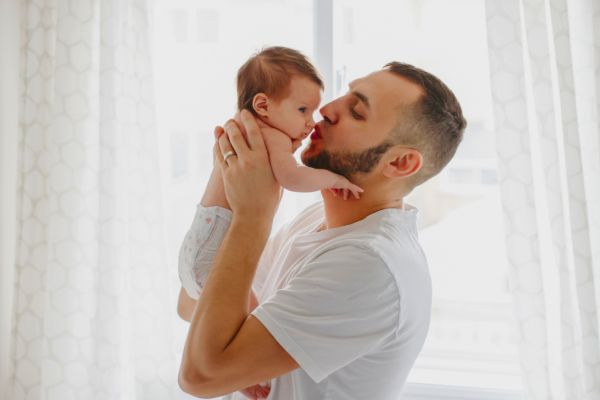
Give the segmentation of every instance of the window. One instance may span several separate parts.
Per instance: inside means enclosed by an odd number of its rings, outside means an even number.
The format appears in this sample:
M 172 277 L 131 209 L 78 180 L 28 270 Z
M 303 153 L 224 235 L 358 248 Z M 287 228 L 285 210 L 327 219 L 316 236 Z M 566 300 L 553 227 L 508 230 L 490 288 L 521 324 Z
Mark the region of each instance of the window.
M 238 69 L 252 53 L 265 46 L 278 44 L 295 48 L 308 55 L 313 54 L 313 3 L 301 0 L 276 1 L 266 0 L 246 2 L 232 0 L 216 2 L 212 1 L 179 0 L 155 2 L 154 62 L 160 148 L 163 171 L 162 181 L 165 187 L 165 214 L 167 218 L 171 259 L 175 260 L 181 239 L 188 227 L 194 212 L 192 205 L 199 202 L 212 165 L 213 128 L 232 116 L 236 108 L 235 78 Z M 297 210 L 317 200 L 317 194 L 301 194 L 287 193 L 275 223 L 279 225 L 294 216 Z M 288 19 L 289 15 L 294 15 L 293 21 Z
M 408 382 L 519 391 L 521 382 L 513 326 L 512 306 L 507 286 L 507 263 L 502 229 L 489 81 L 484 2 L 480 0 L 443 1 L 431 0 L 395 2 L 346 0 L 334 3 L 334 59 L 335 93 L 339 94 L 347 90 L 348 81 L 382 67 L 385 62 L 395 60 L 411 63 L 437 75 L 452 89 L 460 100 L 468 125 L 463 142 L 454 158 L 444 171 L 413 192 L 406 200 L 420 209 L 420 238 L 430 265 L 434 289 L 433 318 L 427 341 Z
M 434 73 L 451 87 L 460 100 L 469 124 L 459 151 L 444 171 L 411 194 L 406 201 L 419 207 L 420 238 L 429 261 L 434 288 L 433 320 L 427 342 L 409 378 L 405 399 L 516 399 L 521 388 L 511 301 L 507 287 L 507 266 L 501 220 L 488 69 L 484 0 L 408 0 L 399 2 L 346 0 L 224 1 L 178 0 L 156 2 L 155 47 L 154 55 L 160 146 L 164 175 L 166 216 L 168 221 L 171 260 L 176 260 L 179 244 L 193 216 L 194 206 L 200 199 L 212 165 L 212 128 L 230 118 L 236 106 L 235 79 L 237 70 L 252 52 L 267 45 L 282 45 L 295 48 L 310 56 L 320 69 L 326 81 L 326 97 L 330 98 L 345 91 L 350 80 L 380 68 L 390 60 L 406 61 Z M 286 192 L 276 219 L 276 227 L 319 198 L 318 194 L 298 194 Z M 313 41 L 317 31 L 319 42 Z

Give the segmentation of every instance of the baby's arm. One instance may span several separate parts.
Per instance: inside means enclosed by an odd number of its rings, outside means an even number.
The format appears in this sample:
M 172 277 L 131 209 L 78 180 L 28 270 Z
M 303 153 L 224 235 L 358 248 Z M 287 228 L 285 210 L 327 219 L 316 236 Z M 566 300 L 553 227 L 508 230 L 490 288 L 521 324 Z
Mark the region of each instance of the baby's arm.
M 305 166 L 297 163 L 293 155 L 292 140 L 281 131 L 271 128 L 263 128 L 263 135 L 267 147 L 272 168 L 275 178 L 281 186 L 289 190 L 297 192 L 310 192 L 325 189 L 348 189 L 358 198 L 358 194 L 364 190 L 353 184 L 344 177 L 324 169 L 317 169 Z

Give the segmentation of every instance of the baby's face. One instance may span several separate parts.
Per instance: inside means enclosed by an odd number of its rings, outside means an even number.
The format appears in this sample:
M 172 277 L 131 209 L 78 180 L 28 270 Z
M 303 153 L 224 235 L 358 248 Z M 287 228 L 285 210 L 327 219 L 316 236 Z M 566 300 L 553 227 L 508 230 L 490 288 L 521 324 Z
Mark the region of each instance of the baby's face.
M 269 124 L 285 133 L 293 139 L 297 139 L 301 140 L 307 137 L 311 132 L 314 127 L 313 113 L 317 110 L 321 100 L 321 88 L 314 82 L 308 78 L 301 76 L 294 76 L 291 81 L 289 95 L 278 102 L 274 103 L 269 111 Z

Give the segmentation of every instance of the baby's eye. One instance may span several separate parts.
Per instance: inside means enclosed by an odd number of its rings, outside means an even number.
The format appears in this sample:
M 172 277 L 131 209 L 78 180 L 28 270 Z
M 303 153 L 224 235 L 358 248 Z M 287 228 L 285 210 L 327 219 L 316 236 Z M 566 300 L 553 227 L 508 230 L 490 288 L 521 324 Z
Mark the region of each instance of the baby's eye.
M 300 109 L 299 107 L 299 111 L 302 113 L 305 113 L 306 111 L 306 107 L 302 107 Z

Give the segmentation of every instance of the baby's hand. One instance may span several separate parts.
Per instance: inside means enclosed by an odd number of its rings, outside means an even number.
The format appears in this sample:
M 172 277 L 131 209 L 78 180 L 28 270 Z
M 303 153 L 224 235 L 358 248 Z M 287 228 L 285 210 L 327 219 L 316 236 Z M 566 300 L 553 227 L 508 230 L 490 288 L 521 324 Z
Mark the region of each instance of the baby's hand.
M 332 193 L 336 196 L 340 195 L 343 196 L 344 200 L 348 199 L 350 193 L 352 193 L 355 198 L 359 199 L 360 197 L 359 193 L 365 192 L 364 190 L 358 186 L 354 184 L 344 177 L 339 174 L 338 178 L 330 188 L 329 188 Z

